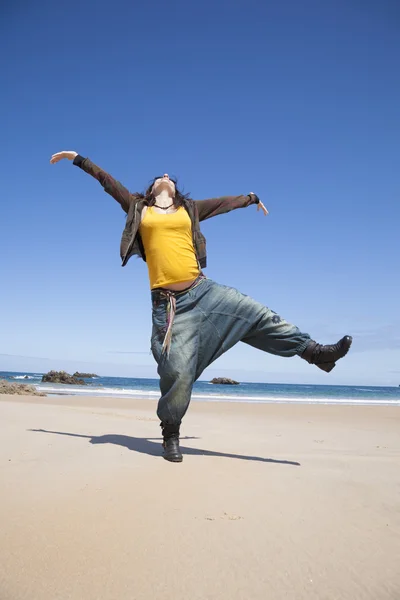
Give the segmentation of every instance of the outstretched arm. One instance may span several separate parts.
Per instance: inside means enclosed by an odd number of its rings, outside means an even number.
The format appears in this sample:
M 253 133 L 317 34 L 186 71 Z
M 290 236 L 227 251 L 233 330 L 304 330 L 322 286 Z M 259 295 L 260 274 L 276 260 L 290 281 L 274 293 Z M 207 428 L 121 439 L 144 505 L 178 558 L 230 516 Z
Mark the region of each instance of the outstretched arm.
M 128 213 L 131 202 L 135 200 L 135 195 L 130 193 L 122 184 L 98 166 L 93 163 L 89 158 L 85 158 L 73 151 L 63 151 L 53 155 L 50 161 L 51 165 L 65 158 L 69 160 L 73 160 L 73 164 L 79 167 L 99 181 L 99 182 L 107 193 L 111 195 L 121 206 L 126 213 Z
M 253 193 L 251 193 L 245 196 L 244 195 L 236 196 L 226 196 L 217 198 L 213 198 L 205 200 L 195 200 L 199 216 L 199 221 L 202 221 L 220 214 L 226 213 L 239 208 L 244 208 L 254 204 L 257 204 L 257 211 L 261 208 L 265 215 L 267 215 L 268 211 L 260 201 L 257 195 Z

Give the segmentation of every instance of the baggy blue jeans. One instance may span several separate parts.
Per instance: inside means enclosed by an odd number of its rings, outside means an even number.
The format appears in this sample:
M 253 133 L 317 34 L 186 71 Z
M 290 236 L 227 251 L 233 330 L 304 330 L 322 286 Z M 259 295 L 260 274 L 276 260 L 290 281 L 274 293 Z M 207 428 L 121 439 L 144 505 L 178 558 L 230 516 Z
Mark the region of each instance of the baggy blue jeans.
M 170 425 L 179 425 L 189 406 L 193 384 L 210 364 L 240 341 L 271 354 L 286 357 L 301 355 L 310 341 L 310 336 L 284 320 L 278 314 L 246 295 L 233 288 L 218 284 L 204 277 L 194 288 L 176 295 L 176 312 L 172 328 L 172 337 L 169 355 L 161 351 L 167 327 L 167 299 L 162 297 L 157 290 L 152 292 L 152 327 L 151 349 L 158 366 L 161 397 L 158 404 L 157 414 L 161 422 Z

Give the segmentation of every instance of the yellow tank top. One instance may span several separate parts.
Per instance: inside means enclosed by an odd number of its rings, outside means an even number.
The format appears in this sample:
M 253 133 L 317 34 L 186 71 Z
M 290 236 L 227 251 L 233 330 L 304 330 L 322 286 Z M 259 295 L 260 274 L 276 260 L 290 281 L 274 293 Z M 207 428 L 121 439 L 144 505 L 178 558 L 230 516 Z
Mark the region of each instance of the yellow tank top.
M 194 279 L 199 275 L 200 271 L 193 245 L 191 220 L 187 212 L 183 207 L 179 207 L 175 213 L 161 214 L 148 207 L 139 229 L 145 251 L 151 289 L 162 287 Z

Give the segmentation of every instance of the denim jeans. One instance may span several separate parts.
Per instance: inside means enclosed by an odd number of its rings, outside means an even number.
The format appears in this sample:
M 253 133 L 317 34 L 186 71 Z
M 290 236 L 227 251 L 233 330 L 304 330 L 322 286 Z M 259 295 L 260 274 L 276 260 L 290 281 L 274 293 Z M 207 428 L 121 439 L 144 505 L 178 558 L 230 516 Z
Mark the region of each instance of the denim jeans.
M 152 319 L 153 323 L 151 343 L 152 353 L 158 365 L 161 397 L 158 404 L 157 414 L 162 423 L 173 425 L 179 425 L 189 406 L 193 384 L 210 364 L 240 341 L 271 354 L 286 357 L 301 355 L 310 341 L 310 336 L 284 320 L 278 314 L 246 295 L 233 288 L 218 284 L 204 277 L 194 288 L 176 295 L 176 312 L 172 328 L 171 348 L 169 354 L 162 352 L 163 341 L 167 328 L 167 300 L 156 290 L 152 292 Z

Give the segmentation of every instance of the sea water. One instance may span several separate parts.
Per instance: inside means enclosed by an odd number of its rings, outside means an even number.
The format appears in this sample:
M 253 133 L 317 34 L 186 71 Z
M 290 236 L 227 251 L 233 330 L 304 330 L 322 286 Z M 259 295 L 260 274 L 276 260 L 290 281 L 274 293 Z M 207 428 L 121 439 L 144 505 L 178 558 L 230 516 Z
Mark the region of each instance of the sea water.
M 400 387 L 354 386 L 305 385 L 243 382 L 238 385 L 224 385 L 212 384 L 206 381 L 199 381 L 194 384 L 192 399 L 199 401 L 237 402 L 256 403 L 286 403 L 392 405 L 400 405 Z M 86 380 L 87 386 L 45 383 L 41 383 L 42 373 L 0 372 L 0 379 L 22 383 L 32 384 L 39 390 L 49 395 L 57 395 L 61 394 L 156 399 L 160 396 L 158 379 L 131 378 L 121 377 L 100 377 Z

